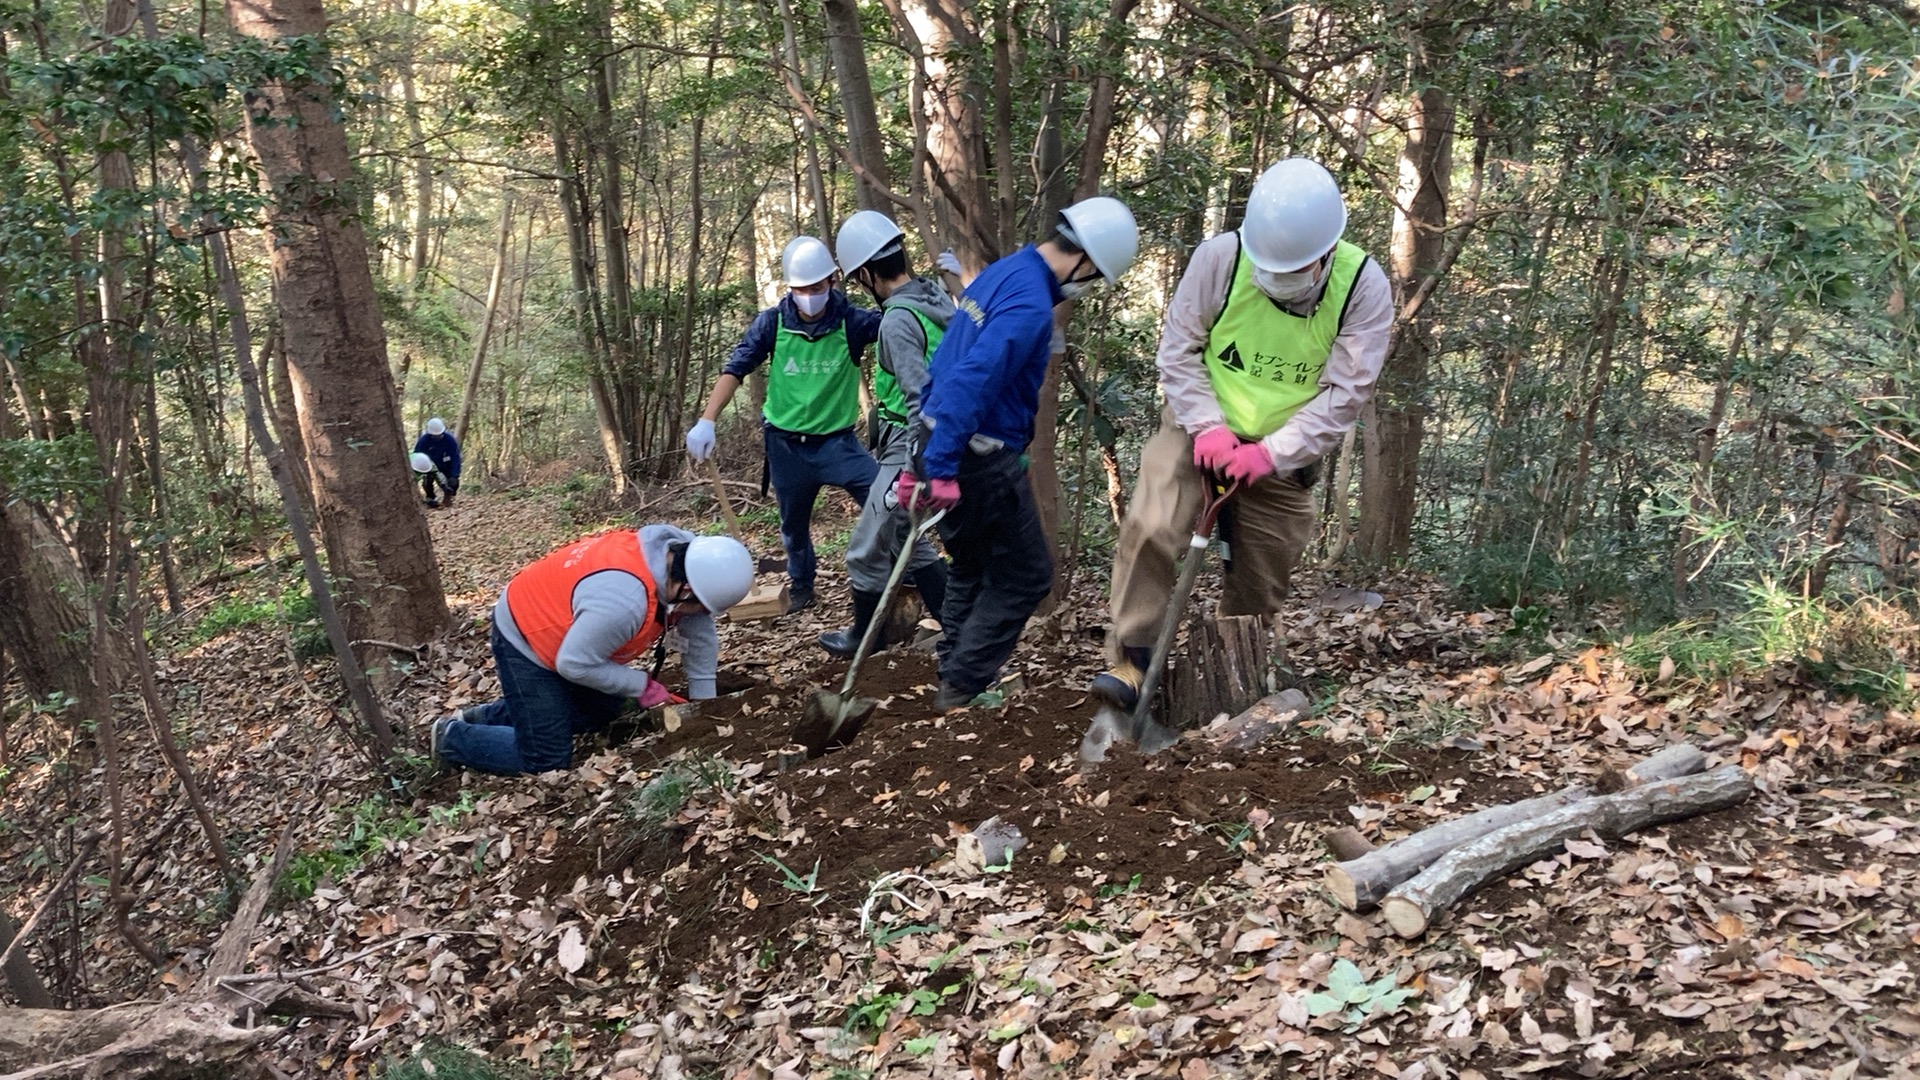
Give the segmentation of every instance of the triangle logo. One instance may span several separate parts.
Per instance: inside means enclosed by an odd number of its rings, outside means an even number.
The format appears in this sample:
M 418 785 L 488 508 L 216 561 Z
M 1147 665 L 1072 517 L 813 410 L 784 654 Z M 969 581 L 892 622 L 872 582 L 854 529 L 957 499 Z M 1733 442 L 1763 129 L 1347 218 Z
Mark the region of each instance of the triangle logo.
M 1229 343 L 1220 355 L 1219 360 L 1223 366 L 1232 370 L 1244 372 L 1246 368 L 1245 363 L 1237 347 L 1237 343 Z
M 795 358 L 789 357 L 785 363 L 784 372 L 790 375 L 797 375 L 801 373 L 800 368 Z

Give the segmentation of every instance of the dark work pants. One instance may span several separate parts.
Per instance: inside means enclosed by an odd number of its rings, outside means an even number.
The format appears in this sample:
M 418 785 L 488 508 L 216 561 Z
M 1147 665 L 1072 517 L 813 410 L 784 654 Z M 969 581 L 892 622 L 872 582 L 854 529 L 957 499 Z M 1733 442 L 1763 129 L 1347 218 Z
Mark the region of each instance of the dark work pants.
M 464 711 L 463 719 L 449 725 L 442 739 L 442 757 L 450 763 L 501 775 L 521 775 L 570 767 L 575 734 L 603 730 L 622 712 L 629 699 L 568 681 L 522 652 L 495 627 L 489 639 L 503 693 L 502 699 Z
M 1009 449 L 986 455 L 965 453 L 957 478 L 962 498 L 937 526 L 953 564 L 941 622 L 946 631 L 939 650 L 942 682 L 954 690 L 975 695 L 992 684 L 1013 652 L 1027 621 L 1053 587 L 1053 565 L 1022 454 Z
M 814 590 L 817 559 L 810 532 L 811 518 L 816 499 L 824 486 L 844 489 L 858 507 L 866 502 L 879 465 L 859 442 L 852 429 L 824 435 L 798 435 L 765 428 L 765 454 L 779 512 L 781 536 L 788 558 L 788 572 L 795 592 L 810 593 Z
M 420 483 L 426 499 L 430 502 L 437 502 L 439 497 L 435 487 L 441 488 L 448 497 L 457 493 L 458 481 L 444 474 L 432 473 L 420 474 Z

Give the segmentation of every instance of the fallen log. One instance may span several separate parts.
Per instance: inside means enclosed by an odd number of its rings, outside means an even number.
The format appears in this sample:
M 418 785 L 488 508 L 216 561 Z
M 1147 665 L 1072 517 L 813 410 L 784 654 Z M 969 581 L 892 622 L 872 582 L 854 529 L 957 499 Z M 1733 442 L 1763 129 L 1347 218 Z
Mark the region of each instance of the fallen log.
M 1337 903 L 1350 910 L 1365 910 L 1377 905 L 1388 892 L 1460 845 L 1513 824 L 1529 821 L 1595 795 L 1587 785 L 1576 785 L 1556 793 L 1487 809 L 1446 821 L 1355 858 L 1334 864 L 1326 872 L 1325 883 Z M 1706 754 L 1690 744 L 1681 743 L 1664 748 L 1633 767 L 1625 778 L 1631 783 L 1643 784 L 1698 773 L 1706 767 Z
M 1380 903 L 1382 915 L 1397 934 L 1406 939 L 1422 935 L 1438 915 L 1491 878 L 1555 854 L 1569 840 L 1590 832 L 1611 840 L 1643 828 L 1719 810 L 1745 801 L 1753 791 L 1752 779 L 1739 765 L 1727 765 L 1701 775 L 1647 783 L 1615 794 L 1595 796 L 1531 820 L 1510 825 L 1460 845 L 1392 891 Z
M 1218 720 L 1201 730 L 1201 734 L 1217 751 L 1243 751 L 1259 745 L 1276 733 L 1290 726 L 1311 709 L 1311 701 L 1303 692 L 1290 688 L 1263 698 L 1236 715 Z

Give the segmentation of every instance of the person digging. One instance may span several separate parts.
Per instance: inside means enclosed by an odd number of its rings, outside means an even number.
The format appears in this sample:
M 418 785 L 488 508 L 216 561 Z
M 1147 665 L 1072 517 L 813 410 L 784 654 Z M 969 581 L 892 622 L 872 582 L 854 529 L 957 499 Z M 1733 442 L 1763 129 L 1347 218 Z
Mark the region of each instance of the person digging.
M 814 503 L 822 487 L 839 487 L 863 506 L 879 467 L 854 434 L 860 413 L 860 358 L 878 334 L 882 316 L 877 310 L 854 307 L 833 283 L 838 268 L 824 241 L 803 235 L 790 241 L 783 253 L 782 268 L 788 291 L 778 304 L 759 313 L 724 366 L 699 419 L 685 436 L 687 452 L 697 463 L 709 460 L 716 446 L 715 422 L 749 374 L 765 366 L 768 388 L 762 417 L 768 475 L 775 494 L 791 584 L 789 613 L 813 605 L 817 561 L 810 531 Z
M 426 505 L 431 508 L 443 506 L 451 508 L 458 489 L 462 465 L 461 450 L 458 439 L 448 430 L 443 419 L 436 417 L 429 419 L 422 434 L 417 438 L 412 454 L 425 456 L 433 463 L 433 470 L 422 475 L 420 479 Z
M 1191 527 L 1207 494 L 1203 471 L 1239 486 L 1219 529 L 1230 553 L 1220 605 L 1221 615 L 1265 615 L 1277 611 L 1289 593 L 1290 577 L 1316 525 L 1312 494 L 1321 458 L 1352 427 L 1373 391 L 1387 352 L 1394 307 L 1387 275 L 1360 248 L 1342 240 L 1347 211 L 1333 176 L 1312 160 L 1296 158 L 1277 162 L 1255 182 L 1240 229 L 1211 237 L 1196 248 L 1165 316 L 1156 362 L 1166 403 L 1160 427 L 1144 446 L 1132 501 L 1122 524 L 1112 573 L 1109 669 L 1095 677 L 1089 689 L 1094 698 L 1125 713 L 1133 710 L 1175 582 L 1175 559 L 1189 544 Z
M 965 707 L 993 683 L 1016 646 L 1028 618 L 1052 589 L 1053 566 L 1027 471 L 1027 454 L 1054 337 L 1054 307 L 1125 275 L 1138 250 L 1138 235 L 1132 213 L 1117 199 L 1095 196 L 1065 209 L 1051 236 L 992 263 L 968 285 L 932 361 L 914 432 L 913 464 L 896 482 L 897 501 L 911 511 L 948 511 L 937 527 L 953 563 L 941 621 L 945 631 L 939 647 L 941 685 L 934 704 L 943 710 Z
M 715 697 L 719 642 L 714 618 L 740 601 L 751 588 L 755 565 L 745 546 L 730 537 L 702 537 L 670 525 L 657 524 L 596 534 L 556 550 L 514 575 L 496 604 L 490 641 L 503 698 L 438 719 L 430 730 L 430 752 L 434 761 L 504 775 L 523 775 L 570 767 L 575 734 L 605 729 L 632 700 L 644 710 L 683 700 L 649 674 L 626 665 L 646 655 L 670 627 L 677 630 L 691 699 Z
M 846 281 L 866 287 L 882 308 L 873 385 L 879 422 L 873 448 L 878 461 L 877 472 L 850 538 L 846 560 L 852 596 L 852 626 L 822 634 L 818 642 L 834 658 L 852 657 L 881 603 L 881 596 L 897 556 L 909 540 L 910 514 L 897 504 L 893 488 L 909 460 L 907 425 L 917 411 L 922 390 L 928 379 L 928 364 L 955 310 L 953 300 L 937 280 L 913 275 L 899 227 L 883 213 L 861 210 L 847 219 L 836 237 L 836 257 Z M 940 618 L 947 588 L 948 567 L 930 541 L 915 539 L 907 573 L 932 616 Z M 877 648 L 893 644 L 882 634 Z

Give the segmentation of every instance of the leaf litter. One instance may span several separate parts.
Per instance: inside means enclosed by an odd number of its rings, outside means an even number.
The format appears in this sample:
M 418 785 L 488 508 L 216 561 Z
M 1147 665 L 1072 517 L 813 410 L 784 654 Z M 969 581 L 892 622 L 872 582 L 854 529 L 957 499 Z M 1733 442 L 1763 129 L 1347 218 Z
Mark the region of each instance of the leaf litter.
M 1506 660 L 1504 615 L 1454 610 L 1435 583 L 1409 575 L 1358 590 L 1317 582 L 1288 614 L 1292 668 L 1319 696 L 1310 721 L 1251 752 L 1218 754 L 1192 739 L 1151 760 L 1123 751 L 1094 768 L 1074 755 L 1091 706 L 1081 689 L 1099 664 L 1100 599 L 1089 589 L 1028 629 L 1002 707 L 936 715 L 931 656 L 899 648 L 874 661 L 875 719 L 851 748 L 799 761 L 783 739 L 807 694 L 845 670 L 811 648 L 845 605 L 723 630 L 724 697 L 689 710 L 679 729 L 583 747 L 572 770 L 528 779 L 446 775 L 414 798 L 388 797 L 334 734 L 341 709 L 318 662 L 293 672 L 284 641 L 242 632 L 169 654 L 160 671 L 222 821 L 261 861 L 281 828 L 297 826 L 317 877 L 265 919 L 252 967 L 295 972 L 356 1011 L 357 1021 L 300 1021 L 269 1052 L 283 1075 L 356 1077 L 429 1037 L 587 1077 L 1134 1076 L 1380 1075 L 1404 1078 L 1557 1075 L 1899 1076 L 1920 1068 L 1920 918 L 1915 912 L 1920 823 L 1914 719 L 1831 699 L 1782 675 L 1700 688 L 1638 678 L 1607 650 L 1569 643 Z M 1472 810 L 1590 780 L 1683 737 L 1752 772 L 1762 794 L 1744 806 L 1613 841 L 1581 840 L 1470 895 L 1422 940 L 1400 942 L 1374 918 L 1341 911 L 1323 891 L 1324 833 L 1349 825 L 1377 844 Z M 498 694 L 486 646 L 486 609 L 512 571 L 580 530 L 543 499 L 474 494 L 431 520 L 461 623 L 395 679 L 388 703 L 416 734 L 437 715 Z M 171 978 L 146 971 L 101 918 L 84 924 L 94 1002 L 171 991 L 203 960 L 221 885 L 151 753 L 134 806 L 149 832 L 131 845 L 138 921 L 176 958 Z M 34 768 L 6 788 L 7 856 L 20 909 L 52 883 L 29 857 L 57 798 L 52 769 Z

